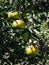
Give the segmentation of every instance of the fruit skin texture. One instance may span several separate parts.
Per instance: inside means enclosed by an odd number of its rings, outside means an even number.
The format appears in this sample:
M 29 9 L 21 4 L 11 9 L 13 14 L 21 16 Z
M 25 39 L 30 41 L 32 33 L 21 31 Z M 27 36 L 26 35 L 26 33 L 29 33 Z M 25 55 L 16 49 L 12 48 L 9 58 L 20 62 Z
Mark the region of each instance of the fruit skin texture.
M 13 22 L 12 25 L 13 28 L 25 28 L 25 22 L 22 20 L 17 20 Z
M 25 48 L 25 51 L 27 55 L 32 54 L 32 51 L 30 46 L 29 46 Z
M 28 29 L 24 29 L 21 34 L 21 37 L 23 41 L 27 43 L 31 37 L 31 34 L 29 30 Z
M 26 43 L 29 39 L 29 34 L 26 32 L 22 34 L 22 38 Z
M 32 46 L 27 46 L 25 49 L 26 54 L 29 55 L 37 55 L 39 50 L 38 49 L 36 46 L 30 45 Z
M 8 18 L 10 18 L 15 19 L 20 17 L 18 12 L 17 11 L 15 12 L 8 12 Z

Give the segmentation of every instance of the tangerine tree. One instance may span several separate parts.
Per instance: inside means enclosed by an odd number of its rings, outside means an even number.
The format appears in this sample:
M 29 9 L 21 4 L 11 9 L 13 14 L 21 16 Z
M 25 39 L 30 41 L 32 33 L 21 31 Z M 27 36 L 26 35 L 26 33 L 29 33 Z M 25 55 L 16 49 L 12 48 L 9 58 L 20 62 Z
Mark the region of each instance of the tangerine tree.
M 0 0 L 0 64 L 3 65 L 49 65 L 49 1 L 47 0 Z

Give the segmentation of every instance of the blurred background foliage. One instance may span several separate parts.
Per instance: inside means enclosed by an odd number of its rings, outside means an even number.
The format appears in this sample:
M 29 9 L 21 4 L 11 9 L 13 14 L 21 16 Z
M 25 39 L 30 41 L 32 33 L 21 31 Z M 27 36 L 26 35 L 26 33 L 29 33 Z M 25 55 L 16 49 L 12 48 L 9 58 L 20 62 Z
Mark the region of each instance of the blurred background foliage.
M 0 65 L 49 65 L 49 0 L 0 0 Z M 19 11 L 21 15 L 22 16 L 18 19 L 23 19 L 25 21 L 26 27 L 25 29 L 19 29 L 13 28 L 12 29 L 11 24 L 13 20 L 14 19 L 9 19 L 7 13 L 11 11 Z M 29 55 L 25 54 L 25 50 L 24 52 L 25 46 L 30 45 L 30 44 L 38 46 L 39 50 L 40 50 L 38 55 L 34 56 Z M 29 39 L 26 41 L 24 41 L 21 37 L 21 32 L 22 34 L 26 32 L 27 32 L 28 32 L 29 36 L 28 34 Z

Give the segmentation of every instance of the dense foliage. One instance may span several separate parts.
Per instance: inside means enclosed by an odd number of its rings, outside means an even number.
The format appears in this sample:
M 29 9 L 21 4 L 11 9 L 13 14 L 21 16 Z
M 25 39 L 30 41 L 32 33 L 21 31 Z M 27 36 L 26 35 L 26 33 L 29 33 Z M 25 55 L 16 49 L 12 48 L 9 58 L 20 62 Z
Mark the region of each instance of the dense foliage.
M 0 65 L 49 65 L 49 0 L 0 0 Z M 28 45 L 29 46 L 31 45 L 35 46 L 37 47 L 39 51 L 38 50 L 38 54 L 37 55 L 35 51 L 34 55 L 32 54 L 27 55 L 25 51 L 25 49 Z M 13 12 L 18 12 L 19 13 L 16 17 L 14 13 L 13 16 L 12 13 L 11 14 L 10 16 L 8 16 L 8 12 Z M 21 22 L 19 23 L 16 21 L 21 20 Z M 14 15 L 14 19 L 13 17 Z

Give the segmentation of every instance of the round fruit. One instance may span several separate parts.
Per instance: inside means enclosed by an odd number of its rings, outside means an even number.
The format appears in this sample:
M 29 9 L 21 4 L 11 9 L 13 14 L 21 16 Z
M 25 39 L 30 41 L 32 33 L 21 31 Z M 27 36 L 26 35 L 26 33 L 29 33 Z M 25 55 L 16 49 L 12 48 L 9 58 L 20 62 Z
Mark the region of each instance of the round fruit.
M 32 54 L 32 51 L 31 46 L 27 46 L 25 49 L 26 54 L 29 54 L 27 55 Z
M 37 55 L 39 50 L 36 46 L 31 46 L 32 50 L 32 54 L 34 55 Z
M 25 28 L 25 22 L 22 20 L 17 20 L 12 23 L 12 27 L 15 28 L 15 27 L 18 28 Z
M 27 46 L 25 49 L 26 54 L 28 55 L 32 54 L 30 55 L 37 55 L 39 50 L 38 49 L 36 46 L 30 45 L 32 46 Z
M 15 12 L 8 12 L 8 18 L 10 18 L 15 19 L 20 17 L 18 12 L 17 11 Z
M 15 20 L 12 24 L 12 27 L 17 27 L 18 26 L 16 21 Z
M 31 35 L 29 34 L 31 34 L 29 30 L 28 29 L 24 29 L 21 34 L 22 39 L 26 42 L 29 41 Z
M 26 32 L 22 34 L 22 39 L 27 42 L 29 39 L 29 34 Z

